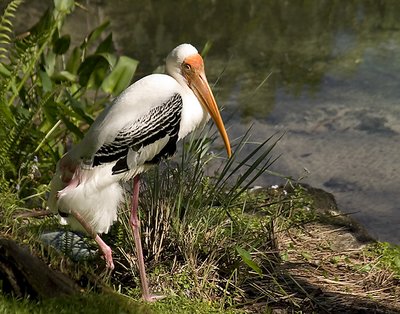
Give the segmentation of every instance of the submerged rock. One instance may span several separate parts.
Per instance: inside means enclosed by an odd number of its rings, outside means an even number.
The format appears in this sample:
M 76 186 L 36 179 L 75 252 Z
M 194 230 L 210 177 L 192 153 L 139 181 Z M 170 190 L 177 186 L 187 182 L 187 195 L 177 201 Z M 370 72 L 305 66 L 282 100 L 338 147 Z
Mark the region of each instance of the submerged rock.
M 51 232 L 45 232 L 40 235 L 40 240 L 45 243 L 53 247 L 57 250 L 62 252 L 70 257 L 74 261 L 82 260 L 94 257 L 97 251 L 92 249 L 90 244 L 86 240 L 83 236 L 74 232 L 70 231 L 53 231 Z

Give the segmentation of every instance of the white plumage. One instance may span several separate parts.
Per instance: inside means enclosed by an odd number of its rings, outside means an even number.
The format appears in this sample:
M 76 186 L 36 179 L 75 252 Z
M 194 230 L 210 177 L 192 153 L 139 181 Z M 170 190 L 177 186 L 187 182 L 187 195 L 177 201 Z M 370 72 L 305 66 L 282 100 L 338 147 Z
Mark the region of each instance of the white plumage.
M 50 184 L 51 190 L 48 204 L 50 209 L 61 214 L 60 223 L 69 223 L 73 229 L 83 230 L 94 236 L 99 233 L 106 233 L 117 218 L 117 210 L 123 198 L 123 191 L 120 185 L 121 180 L 125 181 L 136 176 L 161 159 L 170 156 L 175 150 L 176 142 L 207 121 L 211 115 L 222 135 L 229 155 L 231 147 L 216 104 L 205 75 L 203 61 L 195 48 L 188 44 L 183 44 L 174 49 L 167 57 L 166 66 L 167 74 L 155 74 L 147 76 L 131 85 L 114 100 L 111 106 L 104 110 L 94 122 L 81 142 L 75 146 L 57 163 L 56 172 Z M 97 235 L 96 240 L 106 257 L 108 266 L 113 267 L 111 255 L 107 256 L 107 247 Z M 145 299 L 149 299 L 147 288 L 143 287 Z M 136 212 L 133 207 L 132 212 L 132 226 Z
M 119 187 L 119 180 L 128 180 L 134 176 L 146 170 L 145 162 L 152 159 L 168 142 L 168 138 L 163 138 L 145 147 L 129 158 L 131 171 L 116 175 L 111 175 L 115 162 L 95 167 L 91 167 L 83 164 L 83 160 L 91 160 L 96 151 L 105 143 L 112 141 L 122 127 L 144 115 L 151 109 L 172 97 L 175 92 L 182 94 L 183 104 L 181 124 L 179 131 L 180 140 L 199 125 L 206 122 L 209 118 L 209 113 L 205 111 L 191 91 L 181 85 L 169 75 L 155 74 L 147 76 L 128 87 L 119 97 L 114 100 L 113 104 L 101 113 L 89 130 L 82 141 L 64 156 L 64 160 L 70 159 L 79 163 L 80 171 L 80 182 L 85 181 L 84 185 L 80 185 L 73 189 L 68 189 L 59 193 L 58 201 L 56 200 L 57 194 L 65 186 L 61 179 L 60 161 L 57 165 L 57 171 L 51 183 L 51 189 L 49 207 L 55 212 L 60 211 L 69 213 L 71 208 L 79 212 L 93 227 L 97 233 L 107 233 L 109 228 L 116 219 L 117 208 L 122 198 L 122 191 Z M 82 226 L 72 217 L 65 218 L 61 217 L 61 223 L 70 222 L 73 229 L 82 230 Z M 193 104 L 191 107 L 185 104 Z M 153 90 L 156 85 L 157 91 Z M 101 196 L 101 200 L 96 199 Z

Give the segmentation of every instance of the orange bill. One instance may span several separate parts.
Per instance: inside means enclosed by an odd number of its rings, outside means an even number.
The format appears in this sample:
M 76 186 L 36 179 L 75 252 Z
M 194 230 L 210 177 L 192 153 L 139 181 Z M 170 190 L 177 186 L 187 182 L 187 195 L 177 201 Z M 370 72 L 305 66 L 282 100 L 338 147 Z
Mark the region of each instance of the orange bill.
M 189 86 L 193 91 L 196 96 L 200 102 L 209 113 L 217 127 L 224 142 L 227 153 L 229 158 L 231 155 L 231 148 L 229 139 L 222 119 L 219 110 L 212 92 L 209 86 L 205 73 L 202 59 L 200 55 L 195 55 L 189 59 L 185 60 L 188 64 L 192 65 L 192 70 L 189 75 Z

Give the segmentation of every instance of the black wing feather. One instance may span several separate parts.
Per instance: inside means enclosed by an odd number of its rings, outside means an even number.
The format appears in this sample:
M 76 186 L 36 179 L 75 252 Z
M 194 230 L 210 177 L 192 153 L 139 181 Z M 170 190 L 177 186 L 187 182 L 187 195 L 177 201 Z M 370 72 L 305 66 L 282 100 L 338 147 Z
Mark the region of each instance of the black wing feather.
M 103 144 L 94 155 L 92 166 L 96 166 L 117 161 L 113 169 L 113 174 L 117 174 L 125 172 L 129 170 L 127 162 L 127 156 L 130 149 L 135 151 L 167 136 L 171 137 L 166 145 L 153 159 L 148 161 L 148 163 L 157 163 L 163 158 L 169 157 L 175 153 L 182 111 L 182 96 L 176 93 L 165 103 L 152 109 L 145 115 L 121 129 L 118 133 L 113 141 Z

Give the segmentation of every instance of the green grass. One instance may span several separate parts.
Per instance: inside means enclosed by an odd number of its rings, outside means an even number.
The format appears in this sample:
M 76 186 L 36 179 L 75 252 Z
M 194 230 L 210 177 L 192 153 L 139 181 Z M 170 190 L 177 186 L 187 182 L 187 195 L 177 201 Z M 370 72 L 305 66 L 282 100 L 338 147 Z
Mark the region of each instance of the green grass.
M 182 314 L 225 313 L 240 313 L 243 311 L 222 309 L 216 307 L 213 303 L 195 299 L 191 299 L 180 297 L 169 297 L 154 303 L 145 303 L 140 301 L 136 301 L 125 296 L 114 293 L 103 294 L 87 293 L 83 293 L 75 296 L 67 296 L 39 301 L 34 301 L 26 299 L 16 299 L 0 295 L 0 313 L 37 314 L 51 314 L 55 313 L 62 314 L 95 314 L 102 313 L 106 314 L 110 313 L 127 314 L 157 314 L 178 313 Z
M 388 243 L 389 242 L 378 242 L 368 247 L 367 253 L 373 256 L 378 257 L 379 261 L 379 265 L 383 268 L 391 269 L 394 273 L 396 278 L 400 279 L 400 246 Z
M 222 309 L 218 307 L 215 303 L 199 300 L 180 297 L 169 297 L 165 299 L 149 305 L 149 308 L 156 314 L 171 313 L 177 313 L 188 314 L 195 313 L 193 314 L 214 313 L 226 313 L 230 314 L 237 313 L 243 313 L 243 311 L 236 310 Z
M 128 314 L 145 313 L 154 313 L 149 306 L 116 294 L 105 294 L 83 293 L 76 296 L 68 296 L 40 301 L 33 301 L 26 299 L 20 300 L 3 296 L 0 295 L 0 312 L 3 313 L 33 314 L 55 313 L 62 314 L 69 314 L 74 313 L 81 314 L 116 313 L 124 313 Z
M 276 159 L 272 151 L 281 137 L 274 135 L 259 143 L 251 143 L 251 129 L 240 138 L 233 141 L 233 157 L 228 159 L 217 152 L 215 131 L 206 127 L 183 142 L 177 155 L 143 175 L 140 196 L 140 210 L 143 244 L 151 289 L 168 297 L 153 304 L 144 304 L 140 299 L 134 243 L 129 224 L 130 191 L 118 221 L 104 238 L 113 249 L 116 269 L 110 276 L 103 271 L 104 261 L 99 258 L 75 263 L 68 259 L 68 252 L 60 254 L 37 242 L 42 230 L 57 230 L 61 228 L 54 217 L 42 219 L 15 219 L 15 215 L 45 206 L 45 196 L 56 162 L 65 151 L 68 143 L 79 140 L 94 118 L 109 100 L 111 94 L 116 94 L 128 84 L 136 68 L 137 61 L 115 56 L 111 36 L 100 36 L 107 30 L 108 22 L 100 25 L 90 33 L 80 45 L 71 48 L 69 36 L 62 31 L 63 22 L 74 7 L 74 1 L 54 1 L 54 8 L 46 12 L 25 38 L 17 38 L 12 29 L 12 20 L 20 2 L 13 0 L 5 11 L 0 26 L 0 42 L 7 50 L 1 49 L 0 84 L 1 109 L 0 122 L 0 184 L 0 235 L 11 237 L 30 246 L 34 252 L 53 268 L 67 273 L 79 283 L 84 276 L 86 280 L 79 295 L 38 301 L 8 297 L 0 294 L 0 313 L 240 313 L 259 301 L 268 313 L 269 309 L 265 304 L 274 300 L 298 311 L 300 305 L 291 296 L 304 293 L 300 285 L 280 267 L 288 260 L 287 253 L 280 251 L 278 241 L 281 234 L 292 228 L 302 230 L 306 224 L 319 218 L 313 210 L 313 201 L 306 189 L 288 180 L 284 187 L 264 189 L 256 192 L 248 192 L 259 176 L 266 174 Z M 382 264 L 400 274 L 399 248 L 386 244 L 379 244 L 370 251 Z M 119 292 L 98 294 L 89 292 L 105 285 Z M 314 258 L 303 251 L 302 262 L 308 262 Z M 211 174 L 206 170 L 211 167 L 218 170 Z

